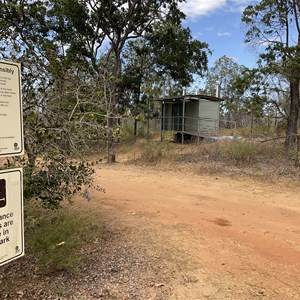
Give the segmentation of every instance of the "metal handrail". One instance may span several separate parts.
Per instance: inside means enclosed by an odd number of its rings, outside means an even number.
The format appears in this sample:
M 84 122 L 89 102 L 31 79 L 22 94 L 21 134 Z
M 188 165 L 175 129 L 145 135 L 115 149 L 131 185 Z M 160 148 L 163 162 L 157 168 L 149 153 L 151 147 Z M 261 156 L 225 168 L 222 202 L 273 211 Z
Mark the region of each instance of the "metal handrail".
M 217 134 L 219 129 L 219 121 L 218 119 L 206 118 L 198 118 L 178 116 L 174 116 L 170 117 L 162 117 L 162 130 L 168 131 L 187 132 L 194 132 L 204 133 L 206 132 L 213 133 Z M 207 126 L 207 122 L 209 125 L 211 126 Z M 203 123 L 205 124 L 201 124 L 201 122 Z

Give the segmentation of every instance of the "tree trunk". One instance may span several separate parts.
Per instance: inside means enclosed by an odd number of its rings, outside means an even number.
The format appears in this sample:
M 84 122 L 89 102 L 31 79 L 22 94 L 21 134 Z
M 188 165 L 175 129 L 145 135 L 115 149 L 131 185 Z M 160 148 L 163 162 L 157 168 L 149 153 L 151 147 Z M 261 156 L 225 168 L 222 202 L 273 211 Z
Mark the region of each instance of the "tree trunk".
M 119 102 L 121 94 L 120 83 L 121 83 L 120 81 L 122 73 L 122 67 L 121 52 L 116 49 L 115 50 L 115 55 L 114 70 L 114 74 L 115 86 L 114 103 L 116 104 Z
M 111 116 L 107 116 L 107 132 L 106 130 L 107 138 L 107 163 L 114 163 L 115 161 L 114 146 L 113 127 L 115 123 L 115 119 L 113 117 L 115 114 L 117 109 L 117 105 L 119 101 L 120 93 L 121 95 L 120 88 L 120 82 L 122 66 L 121 63 L 121 54 L 116 48 L 114 49 L 115 55 L 115 61 L 113 74 L 114 76 L 114 83 L 113 88 L 112 99 L 111 103 L 108 108 L 107 106 L 107 111 L 109 111 Z
M 138 136 L 137 135 L 137 127 L 138 121 L 135 117 L 134 120 L 134 137 Z
M 33 153 L 35 152 L 33 148 L 35 146 L 31 146 L 30 142 L 28 142 L 25 138 L 24 145 L 25 149 L 28 159 L 28 166 L 30 170 L 30 172 L 32 172 L 36 164 L 37 155 Z
M 148 115 L 147 122 L 147 143 L 149 141 L 150 135 L 150 120 Z
M 297 136 L 298 126 L 297 126 L 299 114 L 299 103 L 300 105 L 299 96 L 299 78 L 292 80 L 290 84 L 290 106 L 288 118 L 287 123 L 286 137 L 285 144 L 286 147 L 289 148 L 296 144 L 297 138 Z
M 107 117 L 107 132 L 106 130 L 107 138 L 107 163 L 114 163 L 115 161 L 115 155 L 113 151 L 113 145 L 114 147 L 113 140 L 113 135 L 112 131 L 113 127 L 113 118 L 109 117 Z

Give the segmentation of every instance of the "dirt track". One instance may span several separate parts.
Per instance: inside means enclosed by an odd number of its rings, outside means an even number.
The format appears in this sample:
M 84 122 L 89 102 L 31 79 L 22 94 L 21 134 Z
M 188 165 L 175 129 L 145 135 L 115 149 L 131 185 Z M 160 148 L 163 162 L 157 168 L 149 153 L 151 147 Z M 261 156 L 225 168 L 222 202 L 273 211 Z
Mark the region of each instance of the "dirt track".
M 31 254 L 4 266 L 0 275 L 0 299 L 43 300 L 47 299 L 76 300 L 220 300 L 228 299 L 233 300 L 300 300 L 300 188 L 296 183 L 275 181 L 276 183 L 256 181 L 239 177 L 209 176 L 195 175 L 196 166 L 192 172 L 186 165 L 151 167 L 141 167 L 120 163 L 109 165 L 104 163 L 97 166 L 94 182 L 107 190 L 105 194 L 96 190 L 91 190 L 92 201 L 87 201 L 78 196 L 74 206 L 68 208 L 77 215 L 83 213 L 91 218 L 91 223 L 85 244 L 81 251 L 82 262 L 75 273 L 57 272 L 47 275 L 41 274 L 35 262 L 36 257 Z
M 154 287 L 168 290 L 161 298 L 154 296 L 144 299 L 300 299 L 300 188 L 289 184 L 260 183 L 244 179 L 198 176 L 186 172 L 157 170 L 153 168 L 148 169 L 120 164 L 116 164 L 112 166 L 102 165 L 96 174 L 96 181 L 107 190 L 104 195 L 94 192 L 92 201 L 83 205 L 102 208 L 122 225 L 133 228 L 129 238 L 131 243 L 143 245 L 148 254 L 163 260 L 163 267 L 169 275 L 162 278 L 163 282 L 154 282 Z M 165 249 L 165 251 L 158 256 L 159 249 Z

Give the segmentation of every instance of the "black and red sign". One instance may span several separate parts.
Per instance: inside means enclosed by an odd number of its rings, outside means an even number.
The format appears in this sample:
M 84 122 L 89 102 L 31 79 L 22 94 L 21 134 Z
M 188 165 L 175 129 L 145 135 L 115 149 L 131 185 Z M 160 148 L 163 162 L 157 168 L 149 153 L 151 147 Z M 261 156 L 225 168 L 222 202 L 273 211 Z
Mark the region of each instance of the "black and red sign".
M 6 205 L 6 180 L 4 179 L 0 179 L 0 208 L 5 207 Z

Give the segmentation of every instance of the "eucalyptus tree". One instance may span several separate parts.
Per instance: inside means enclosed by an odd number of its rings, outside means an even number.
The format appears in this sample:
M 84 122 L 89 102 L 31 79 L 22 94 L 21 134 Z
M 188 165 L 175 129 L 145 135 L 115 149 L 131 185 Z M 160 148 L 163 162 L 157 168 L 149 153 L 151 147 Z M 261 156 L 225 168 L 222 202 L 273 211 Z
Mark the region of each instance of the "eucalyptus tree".
M 224 55 L 220 58 L 216 60 L 214 66 L 209 69 L 207 78 L 206 79 L 205 92 L 211 95 L 215 95 L 216 91 L 217 83 L 220 87 L 220 96 L 223 100 L 221 103 L 221 112 L 225 118 L 229 121 L 235 121 L 239 122 L 239 113 L 241 108 L 242 102 L 241 95 L 237 90 L 234 85 L 235 81 L 241 75 L 242 71 L 245 67 L 238 64 L 233 59 L 228 57 Z
M 192 38 L 191 33 L 189 28 L 185 28 L 180 24 L 175 24 L 172 22 L 161 22 L 156 25 L 151 33 L 145 36 L 146 44 L 149 49 L 149 52 L 153 53 L 153 68 L 156 73 L 161 76 L 167 76 L 171 78 L 181 86 L 188 86 L 193 80 L 193 75 L 198 75 L 202 77 L 207 72 L 208 57 L 211 52 L 208 47 L 208 44 Z
M 0 18 L 2 35 L 6 47 L 5 52 L 9 52 L 8 46 L 14 45 L 9 53 L 18 52 L 19 61 L 29 57 L 34 57 L 36 69 L 42 67 L 46 71 L 44 77 L 51 81 L 54 77 L 57 85 L 64 82 L 63 78 L 69 65 L 77 66 L 91 74 L 96 81 L 100 81 L 105 77 L 104 83 L 109 79 L 109 94 L 104 91 L 105 105 L 107 120 L 107 129 L 112 127 L 111 117 L 118 109 L 121 98 L 120 90 L 122 71 L 122 56 L 124 48 L 127 42 L 150 32 L 155 23 L 162 19 L 171 21 L 179 24 L 184 15 L 180 11 L 176 5 L 183 0 L 163 0 L 159 1 L 149 0 L 96 0 L 50 0 L 46 1 L 36 0 L 15 0 L 9 1 L 1 0 L 0 5 Z M 109 141 L 111 137 L 111 130 L 108 130 L 107 135 Z M 101 94 L 102 90 L 94 92 Z
M 117 0 L 49 0 L 53 17 L 59 26 L 53 29 L 59 34 L 61 39 L 69 43 L 68 52 L 76 56 L 80 56 L 90 63 L 90 68 L 101 78 L 104 72 L 106 78 L 110 78 L 112 90 L 111 97 L 106 106 L 107 110 L 107 126 L 108 156 L 110 161 L 113 144 L 112 130 L 114 116 L 118 113 L 124 99 L 121 90 L 121 84 L 123 72 L 123 57 L 124 48 L 129 41 L 140 37 L 152 31 L 154 25 L 161 20 L 168 20 L 179 25 L 184 15 L 178 8 L 178 4 L 184 0 Z M 107 64 L 102 65 L 105 60 Z
M 81 162 L 75 166 L 68 158 L 72 150 L 79 149 L 88 137 L 94 138 L 95 130 L 87 130 L 87 126 L 98 131 L 103 123 L 102 113 L 109 117 L 119 109 L 121 97 L 123 54 L 127 42 L 151 33 L 158 22 L 164 20 L 179 25 L 184 16 L 177 6 L 182 0 L 62 0 L 0 0 L 0 42 L 2 58 L 21 62 L 22 66 L 26 147 L 28 159 L 25 163 L 28 171 L 26 187 L 30 187 L 25 194 L 29 197 L 38 197 L 46 203 L 56 206 L 66 197 L 70 199 L 72 194 L 80 189 L 82 184 L 91 182 L 91 169 Z M 105 133 L 108 140 L 111 132 Z M 113 125 L 108 121 L 107 128 Z
M 295 144 L 298 127 L 299 109 L 300 58 L 300 26 L 299 22 L 300 12 L 300 2 L 297 0 L 288 0 L 284 1 L 272 0 L 262 0 L 259 4 L 248 6 L 244 11 L 242 20 L 248 29 L 246 33 L 246 42 L 258 47 L 261 52 L 260 57 L 261 65 L 267 73 L 278 74 L 286 77 L 289 83 L 290 97 L 289 110 L 286 133 L 286 146 L 289 147 Z
M 107 61 L 113 62 L 112 75 L 116 80 L 116 89 L 119 89 L 118 82 L 122 75 L 122 57 L 124 49 L 128 41 L 142 36 L 152 31 L 154 25 L 161 20 L 169 20 L 178 25 L 184 16 L 177 6 L 183 0 L 163 0 L 159 1 L 153 0 L 71 0 L 50 0 L 55 18 L 62 19 L 61 27 L 55 28 L 56 32 L 61 31 L 61 39 L 67 40 L 70 45 L 70 49 L 73 49 L 90 60 L 91 65 L 96 72 L 101 72 L 99 64 L 99 58 L 100 54 L 106 54 Z
M 152 100 L 161 97 L 166 89 L 166 84 L 172 83 L 172 88 L 167 89 L 169 93 L 177 93 L 182 91 L 182 87 L 188 86 L 193 80 L 193 75 L 196 74 L 203 76 L 207 70 L 208 55 L 211 54 L 207 44 L 199 41 L 192 38 L 189 28 L 185 28 L 180 24 L 175 24 L 171 21 L 161 21 L 154 24 L 152 32 L 145 33 L 143 37 L 130 41 L 125 48 L 123 56 L 124 66 L 122 80 L 122 95 L 129 104 L 133 115 L 143 115 L 147 119 L 157 116 L 157 106 Z
M 58 207 L 64 199 L 71 201 L 74 193 L 79 192 L 83 185 L 88 185 L 92 183 L 92 169 L 83 161 L 79 159 L 71 161 L 69 157 L 82 148 L 82 143 L 87 141 L 88 134 L 94 133 L 91 122 L 83 122 L 78 117 L 79 108 L 76 104 L 83 98 L 82 94 L 89 95 L 91 90 L 90 83 L 91 76 L 85 65 L 74 60 L 64 52 L 68 45 L 59 39 L 53 29 L 55 24 L 48 14 L 50 8 L 48 2 L 42 1 L 12 1 L 0 1 L 0 59 L 20 62 L 22 67 L 22 84 L 24 129 L 26 157 L 20 159 L 10 160 L 9 164 L 20 164 L 24 166 L 24 193 L 25 199 L 39 198 L 44 205 L 50 207 Z
M 220 97 L 222 98 L 221 107 L 221 112 L 226 121 L 236 121 L 237 126 L 243 127 L 251 125 L 252 129 L 254 121 L 263 118 L 265 110 L 268 104 L 267 97 L 266 97 L 269 84 L 267 81 L 267 77 L 258 69 L 250 69 L 242 65 L 237 64 L 233 59 L 226 56 L 223 56 L 216 61 L 214 66 L 209 69 L 205 88 L 205 92 L 209 94 L 214 94 L 216 90 L 216 85 L 219 84 L 220 88 Z
M 160 22 L 155 25 L 153 30 L 142 38 L 129 42 L 124 55 L 124 76 L 123 87 L 134 91 L 136 101 L 138 101 L 144 84 L 146 87 L 151 81 L 154 92 L 158 86 L 162 90 L 164 82 L 167 78 L 175 84 L 173 85 L 180 90 L 193 82 L 193 75 L 203 76 L 207 70 L 208 56 L 210 53 L 207 43 L 201 42 L 192 38 L 189 28 L 185 28 L 180 25 L 169 22 Z M 161 91 L 160 95 L 155 92 L 156 97 L 161 96 Z
M 239 75 L 235 77 L 231 84 L 231 89 L 235 91 L 236 95 L 239 95 L 240 100 L 239 119 L 244 126 L 249 125 L 249 118 L 250 120 L 250 126 L 252 131 L 255 120 L 261 122 L 264 117 L 270 102 L 267 97 L 268 84 L 266 76 L 257 69 L 251 69 L 243 67 Z

